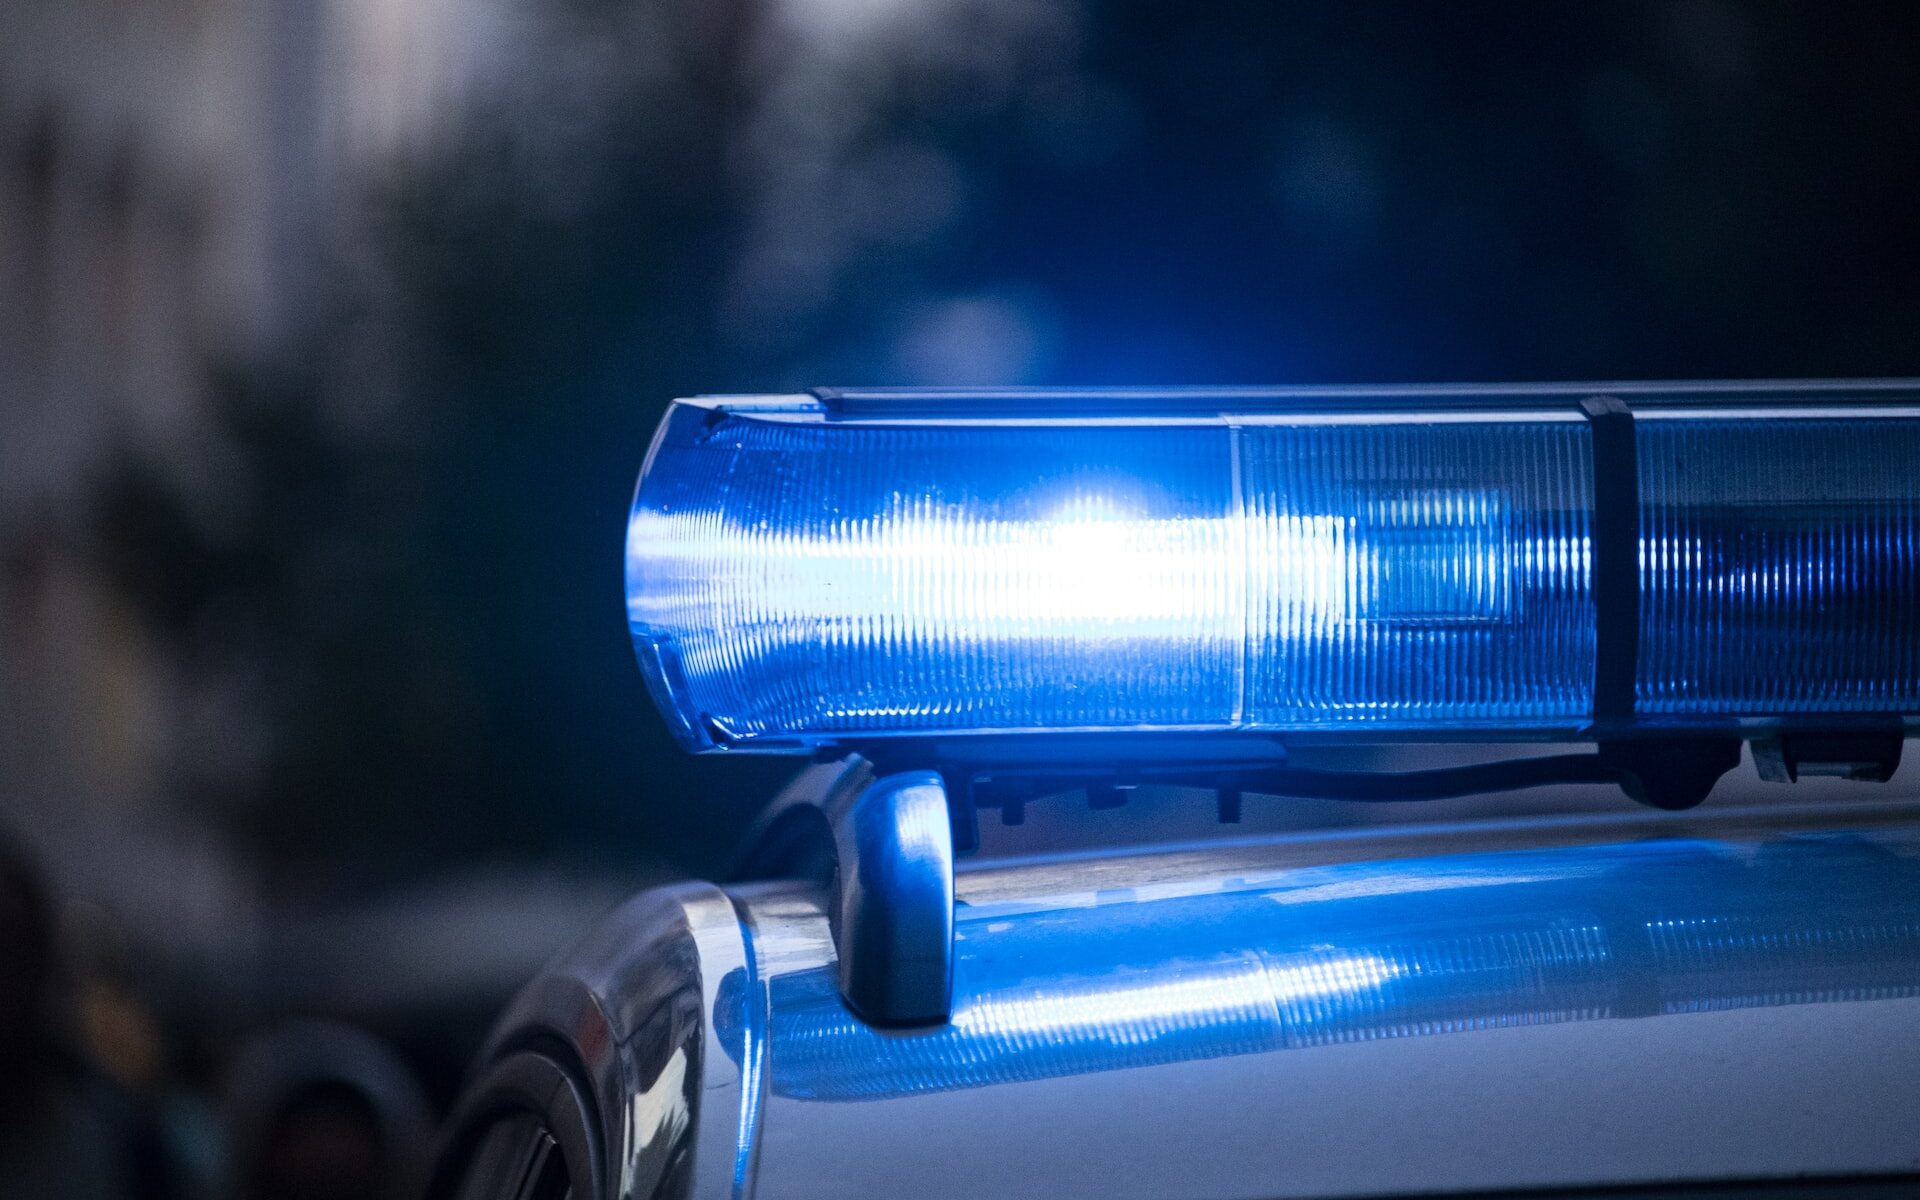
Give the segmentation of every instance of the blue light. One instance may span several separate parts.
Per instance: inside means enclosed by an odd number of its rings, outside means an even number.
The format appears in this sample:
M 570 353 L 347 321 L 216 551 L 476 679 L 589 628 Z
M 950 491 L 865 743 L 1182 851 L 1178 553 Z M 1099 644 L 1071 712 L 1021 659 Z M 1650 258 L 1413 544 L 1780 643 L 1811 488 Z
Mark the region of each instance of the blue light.
M 1433 722 L 1578 724 L 1589 704 L 1592 620 L 1584 573 L 1587 496 L 1583 423 L 1554 416 L 1378 427 L 1325 421 L 832 423 L 815 413 L 722 413 L 683 404 L 665 423 L 632 511 L 627 544 L 629 618 L 658 692 L 691 743 L 991 730 L 1410 727 Z
M 1190 405 L 1171 415 L 846 417 L 801 398 L 679 403 L 664 422 L 633 505 L 626 543 L 629 621 L 652 687 L 686 744 L 796 748 L 845 738 L 1039 731 L 1435 731 L 1580 736 L 1592 727 L 1597 646 L 1591 523 L 1594 495 L 1591 427 L 1568 407 L 1233 413 Z M 1817 713 L 1920 715 L 1920 410 L 1650 408 L 1636 419 L 1641 508 L 1638 715 L 1674 726 Z
M 1588 580 L 1589 434 L 1584 423 L 1523 414 L 1474 420 L 1290 420 L 1249 424 L 1238 435 L 1251 558 L 1245 726 L 1256 728 L 1573 726 L 1591 709 L 1594 615 Z M 1331 523 L 1333 551 L 1277 573 L 1265 558 L 1289 562 L 1302 521 Z
M 637 640 L 656 651 L 670 705 L 731 739 L 960 727 L 1101 726 L 1225 727 L 1231 714 L 1244 639 L 1245 590 L 1224 429 L 879 429 L 729 418 L 709 430 L 699 409 L 679 409 L 670 417 L 635 505 L 628 536 L 629 611 Z
M 1641 710 L 1666 715 L 1912 712 L 1920 698 L 1920 419 L 1795 413 L 1756 420 L 1753 414 L 1682 411 L 1643 417 L 1639 434 L 1643 505 L 1643 647 L 1639 685 Z

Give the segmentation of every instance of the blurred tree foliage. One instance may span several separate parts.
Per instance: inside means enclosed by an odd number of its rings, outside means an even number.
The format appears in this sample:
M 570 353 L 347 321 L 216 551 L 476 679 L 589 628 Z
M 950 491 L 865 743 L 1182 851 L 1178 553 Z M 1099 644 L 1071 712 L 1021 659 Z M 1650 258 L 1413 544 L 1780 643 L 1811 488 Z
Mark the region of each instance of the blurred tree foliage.
M 797 363 L 839 337 L 839 362 L 873 359 L 871 332 L 905 286 L 860 274 L 861 231 L 791 230 L 777 190 L 790 179 L 766 163 L 795 121 L 824 120 L 800 174 L 827 181 L 849 160 L 884 152 L 901 127 L 950 141 L 1001 117 L 1005 99 L 958 120 L 935 119 L 967 85 L 963 62 L 935 87 L 889 53 L 918 46 L 939 59 L 946 30 L 912 21 L 848 58 L 790 71 L 781 59 L 824 31 L 773 23 L 773 10 L 751 0 L 637 6 L 582 2 L 543 13 L 517 68 L 481 96 L 448 147 L 385 180 L 364 211 L 366 243 L 342 248 L 322 321 L 276 363 L 247 365 L 222 379 L 208 478 L 178 479 L 131 444 L 101 491 L 105 560 L 178 656 L 196 714 L 183 720 L 176 788 L 245 832 L 285 877 L 347 888 L 475 855 L 563 854 L 717 869 L 753 809 L 792 767 L 777 760 L 695 763 L 672 746 L 644 696 L 624 626 L 620 550 L 633 478 L 665 401 L 678 393 L 782 387 Z M 957 4 L 950 18 L 1003 39 L 966 52 L 1006 52 L 1003 4 Z M 837 110 L 796 111 L 780 98 L 796 91 Z M 791 288 L 780 255 L 805 274 L 808 288 Z M 895 229 L 887 253 L 912 255 Z M 830 218 L 838 196 L 810 200 Z
M 506 60 L 445 151 L 388 179 L 345 252 L 328 320 L 282 364 L 229 384 L 211 493 L 130 465 L 105 493 L 112 561 L 215 698 L 183 753 L 182 789 L 223 801 L 284 864 L 354 861 L 388 873 L 477 852 L 657 855 L 709 869 L 780 767 L 690 761 L 669 746 L 633 669 L 622 616 L 619 546 L 631 480 L 666 397 L 837 382 L 1136 382 L 1912 373 L 1920 230 L 1909 216 L 1920 164 L 1920 75 L 1910 68 L 1914 10 L 1892 5 L 1156 4 L 1056 5 L 1033 0 L 677 0 L 644 4 L 578 0 L 527 10 Z M 220 749 L 240 727 L 264 729 L 255 754 Z

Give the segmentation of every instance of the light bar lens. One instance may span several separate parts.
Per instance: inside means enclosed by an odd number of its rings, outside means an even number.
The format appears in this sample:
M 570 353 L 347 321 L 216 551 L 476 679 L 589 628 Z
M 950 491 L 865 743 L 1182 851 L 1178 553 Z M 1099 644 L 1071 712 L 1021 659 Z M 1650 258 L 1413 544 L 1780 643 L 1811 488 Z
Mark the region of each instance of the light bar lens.
M 1361 723 L 1394 726 L 1458 723 L 1577 723 L 1591 706 L 1594 666 L 1594 620 L 1587 559 L 1591 482 L 1589 431 L 1582 420 L 1513 419 L 1449 423 L 1259 425 L 1240 430 L 1250 620 L 1245 724 L 1258 728 L 1327 728 Z
M 628 614 L 653 690 L 689 745 L 795 746 L 872 737 L 1000 732 L 1173 730 L 1581 732 L 1591 722 L 1596 672 L 1592 428 L 1568 403 L 1358 411 L 1057 416 L 835 414 L 801 397 L 778 402 L 681 402 L 663 424 L 633 507 L 627 542 Z M 1920 421 L 1909 408 L 1862 416 L 1663 409 L 1636 420 L 1642 501 L 1639 714 L 1680 724 L 1798 713 L 1912 713 L 1920 709 Z
M 1920 702 L 1920 418 L 1679 412 L 1642 414 L 1637 429 L 1642 505 L 1642 641 L 1638 704 L 1643 713 L 1684 717 L 1724 715 L 1912 713 Z
M 1231 718 L 1244 640 L 1246 598 L 1226 429 L 924 427 L 880 429 L 729 419 L 705 429 L 696 411 L 673 415 L 634 510 L 628 545 L 630 612 L 637 638 L 658 648 L 680 703 L 727 739 L 882 731 L 1083 726 L 1221 726 Z

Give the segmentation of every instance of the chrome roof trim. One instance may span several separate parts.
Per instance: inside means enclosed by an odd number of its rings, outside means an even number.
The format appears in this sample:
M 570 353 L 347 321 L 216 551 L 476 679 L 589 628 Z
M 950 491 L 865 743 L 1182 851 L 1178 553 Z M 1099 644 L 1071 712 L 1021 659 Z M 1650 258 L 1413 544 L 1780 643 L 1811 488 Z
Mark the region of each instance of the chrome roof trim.
M 480 1060 L 486 1065 L 526 1049 L 559 1059 L 565 1068 L 582 1073 L 599 1112 L 593 1114 L 612 1195 L 624 1199 L 728 1200 L 745 1194 L 756 1080 L 741 1066 L 756 1056 L 721 1044 L 718 1027 L 750 1042 L 764 1021 L 752 986 L 751 949 L 730 896 L 710 883 L 689 883 L 648 890 L 618 908 L 523 990 L 501 1021 Z

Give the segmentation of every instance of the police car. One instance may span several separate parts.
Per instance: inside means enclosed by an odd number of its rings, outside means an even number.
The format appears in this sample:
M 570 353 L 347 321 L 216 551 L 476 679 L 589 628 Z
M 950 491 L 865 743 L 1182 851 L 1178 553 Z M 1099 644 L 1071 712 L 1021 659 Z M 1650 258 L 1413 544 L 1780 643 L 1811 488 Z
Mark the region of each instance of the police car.
M 641 474 L 626 541 L 629 618 L 648 688 L 687 749 L 708 754 L 794 753 L 804 764 L 749 837 L 739 883 L 688 882 L 635 897 L 531 982 L 502 1020 L 448 1129 L 432 1190 L 462 1200 L 905 1196 L 1209 1198 L 1458 1195 L 1906 1195 L 1920 1189 L 1920 807 L 1895 773 L 1920 708 L 1920 382 L 1050 391 L 840 391 L 679 401 L 668 412 Z M 981 859 L 981 821 L 1019 824 L 1030 805 L 1119 807 L 1140 787 L 1205 803 L 1222 836 L 1179 846 Z M 1606 811 L 1263 837 L 1230 836 L 1248 806 L 1584 792 L 1614 796 Z M 1773 782 L 1819 779 L 1812 803 L 1728 804 L 1732 780 L 1755 773 Z M 1837 801 L 1832 778 L 1885 785 Z

